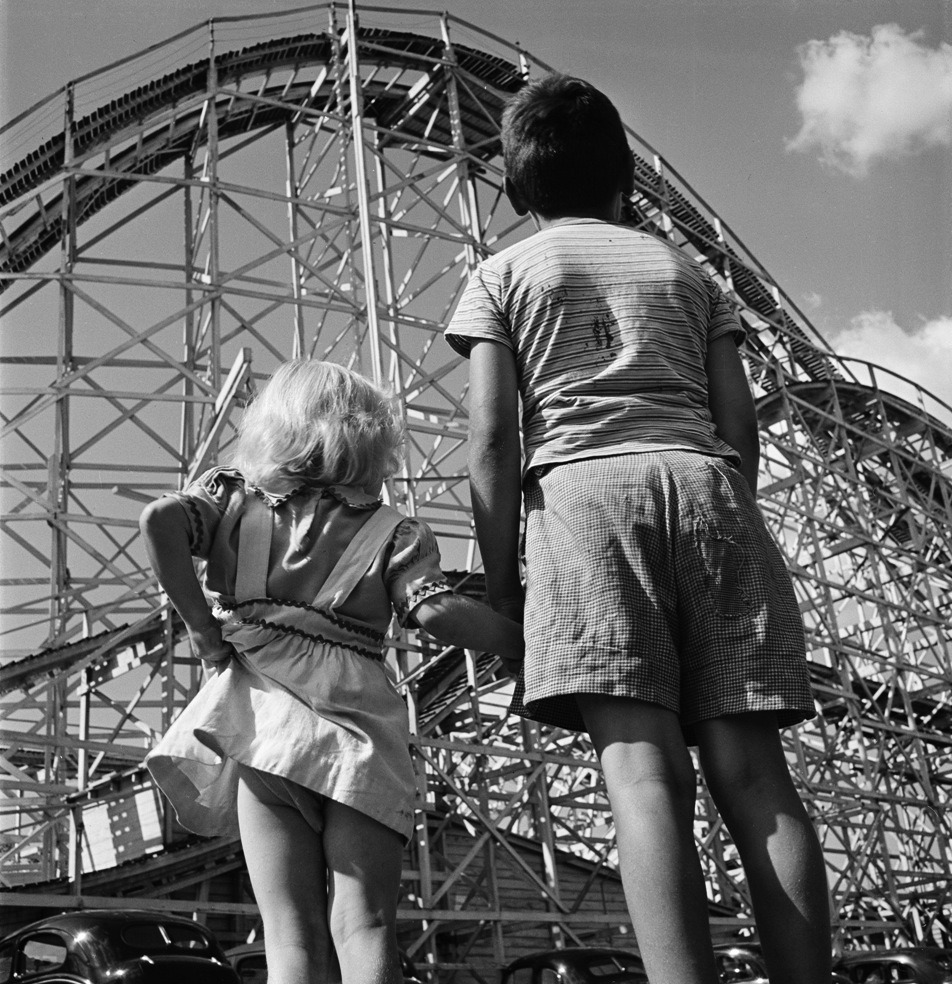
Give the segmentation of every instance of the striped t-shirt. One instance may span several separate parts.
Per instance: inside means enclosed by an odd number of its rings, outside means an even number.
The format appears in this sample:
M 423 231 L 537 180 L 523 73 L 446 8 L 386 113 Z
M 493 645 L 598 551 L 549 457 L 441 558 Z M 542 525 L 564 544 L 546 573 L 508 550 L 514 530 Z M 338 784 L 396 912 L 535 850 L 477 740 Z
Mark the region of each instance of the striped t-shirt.
M 547 228 L 483 261 L 470 279 L 445 334 L 454 349 L 468 358 L 473 340 L 493 340 L 509 346 L 515 354 L 522 403 L 525 468 L 591 457 L 683 448 L 739 461 L 736 452 L 716 435 L 709 408 L 705 362 L 708 342 L 728 333 L 739 343 L 745 334 L 727 299 L 707 274 L 679 249 L 644 232 L 595 219 L 572 219 Z

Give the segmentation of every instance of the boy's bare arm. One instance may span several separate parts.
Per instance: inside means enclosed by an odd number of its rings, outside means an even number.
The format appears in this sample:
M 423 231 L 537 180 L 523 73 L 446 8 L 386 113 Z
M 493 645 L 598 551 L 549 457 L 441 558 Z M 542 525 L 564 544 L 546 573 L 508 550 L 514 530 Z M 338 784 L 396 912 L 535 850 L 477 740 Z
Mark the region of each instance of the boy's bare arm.
M 516 670 L 524 655 L 523 630 L 520 624 L 470 597 L 447 592 L 424 599 L 412 610 L 412 618 L 427 631 L 448 645 L 494 653 L 502 658 L 510 670 Z
M 470 361 L 470 414 L 469 463 L 472 504 L 476 533 L 486 572 L 489 601 L 494 609 L 521 620 L 524 595 L 519 571 L 518 550 L 521 507 L 521 456 L 519 436 L 517 375 L 514 355 L 506 345 L 491 341 L 478 341 L 473 344 Z
M 742 460 L 740 469 L 755 496 L 757 492 L 760 450 L 756 410 L 741 358 L 733 338 L 725 334 L 709 344 L 706 362 L 709 406 L 718 436 L 737 451 Z
M 173 498 L 161 498 L 147 506 L 140 516 L 140 527 L 149 560 L 160 584 L 185 623 L 195 656 L 211 662 L 220 661 L 232 653 L 232 648 L 223 642 L 220 625 L 214 618 L 195 572 L 190 551 L 187 520 L 182 505 Z

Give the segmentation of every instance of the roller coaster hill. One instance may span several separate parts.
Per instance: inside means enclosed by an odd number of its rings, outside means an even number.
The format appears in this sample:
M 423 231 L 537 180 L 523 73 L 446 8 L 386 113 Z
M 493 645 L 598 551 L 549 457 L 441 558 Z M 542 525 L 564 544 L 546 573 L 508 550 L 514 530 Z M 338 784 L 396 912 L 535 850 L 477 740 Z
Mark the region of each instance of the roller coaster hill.
M 141 766 L 145 752 L 200 686 L 200 670 L 147 565 L 136 523 L 143 503 L 227 458 L 240 408 L 278 362 L 302 354 L 354 366 L 394 389 L 408 425 L 407 461 L 385 490 L 389 500 L 435 529 L 456 591 L 483 595 L 465 468 L 466 368 L 441 339 L 441 330 L 476 262 L 530 232 L 503 195 L 498 123 L 505 98 L 548 67 L 518 46 L 447 14 L 364 7 L 359 20 L 332 4 L 205 23 L 67 85 L 0 129 L 0 267 L 3 610 L 1 831 L 4 930 L 57 907 L 132 906 L 193 914 L 231 945 L 261 930 L 238 843 L 223 838 L 195 839 L 178 827 Z M 742 351 L 758 404 L 762 442 L 761 507 L 784 549 L 803 614 L 818 715 L 784 736 L 786 751 L 825 848 L 839 945 L 949 943 L 952 643 L 952 409 L 914 383 L 874 364 L 840 358 L 727 226 L 646 141 L 630 130 L 637 178 L 624 221 L 668 240 L 700 262 L 729 295 L 749 333 Z M 565 944 L 634 944 L 617 873 L 610 811 L 588 739 L 506 716 L 511 684 L 492 655 L 441 647 L 420 631 L 393 629 L 386 658 L 410 711 L 420 795 L 415 836 L 407 851 L 400 909 L 400 941 L 431 980 L 480 981 L 520 954 Z M 715 935 L 725 941 L 753 933 L 749 893 L 735 850 L 702 785 L 695 820 Z

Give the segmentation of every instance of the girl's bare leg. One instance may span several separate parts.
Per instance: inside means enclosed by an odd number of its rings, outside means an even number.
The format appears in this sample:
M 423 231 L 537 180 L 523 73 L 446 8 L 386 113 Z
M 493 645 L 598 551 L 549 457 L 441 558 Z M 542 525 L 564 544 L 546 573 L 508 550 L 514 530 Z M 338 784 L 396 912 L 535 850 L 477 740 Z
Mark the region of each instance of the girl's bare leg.
M 659 706 L 631 699 L 588 694 L 576 697 L 601 763 L 615 822 L 623 884 L 640 951 L 652 984 L 717 984 L 710 932 L 706 892 L 696 848 L 693 829 L 696 780 L 694 766 L 683 739 L 676 714 Z
M 403 855 L 403 841 L 396 832 L 362 813 L 339 803 L 327 801 L 325 808 L 324 852 L 330 876 L 329 908 L 331 933 L 335 942 L 345 984 L 403 984 L 396 939 L 396 915 Z
M 712 720 L 696 726 L 702 767 L 708 788 L 740 854 L 751 894 L 761 945 L 769 968 L 771 984 L 828 984 L 831 977 L 831 936 L 828 887 L 822 852 L 816 833 L 794 786 L 784 755 L 773 713 L 749 713 Z
M 264 925 L 264 937 L 270 984 L 312 984 L 316 981 L 332 983 L 341 981 L 329 933 L 327 917 L 327 874 L 321 835 L 310 826 L 295 808 L 279 800 L 258 784 L 250 786 L 241 778 L 238 793 L 238 814 L 245 859 Z

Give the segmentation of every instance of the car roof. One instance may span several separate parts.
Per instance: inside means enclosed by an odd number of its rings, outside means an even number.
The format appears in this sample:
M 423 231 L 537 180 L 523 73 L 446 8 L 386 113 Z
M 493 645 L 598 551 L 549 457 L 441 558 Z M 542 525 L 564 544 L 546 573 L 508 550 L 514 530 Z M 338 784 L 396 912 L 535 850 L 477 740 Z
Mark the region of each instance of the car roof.
M 1 944 L 24 934 L 49 929 L 56 929 L 69 933 L 104 924 L 124 924 L 146 920 L 151 921 L 172 922 L 194 926 L 200 925 L 186 917 L 151 910 L 135 909 L 84 909 L 65 911 L 47 916 L 24 926 L 0 940 Z
M 862 960 L 869 960 L 901 956 L 914 956 L 918 955 L 934 957 L 941 956 L 952 956 L 952 951 L 938 947 L 898 947 L 894 948 L 880 948 L 867 950 L 845 951 L 834 963 L 856 962 Z
M 639 955 L 631 950 L 609 947 L 568 947 L 564 948 L 533 952 L 511 962 L 505 969 L 510 970 L 534 965 L 538 960 L 565 958 L 576 956 L 598 957 L 603 956 L 619 956 L 640 959 Z

